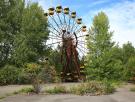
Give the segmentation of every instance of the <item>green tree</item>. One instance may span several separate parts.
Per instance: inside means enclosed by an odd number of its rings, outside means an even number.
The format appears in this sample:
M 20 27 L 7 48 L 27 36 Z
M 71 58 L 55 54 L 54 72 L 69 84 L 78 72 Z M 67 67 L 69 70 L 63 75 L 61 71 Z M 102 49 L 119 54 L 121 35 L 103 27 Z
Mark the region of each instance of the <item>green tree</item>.
M 14 39 L 16 36 L 20 31 L 21 23 L 21 19 L 22 13 L 24 6 L 24 1 L 22 0 L 0 0 L 0 67 L 6 64 L 11 59 L 10 55 L 11 56 L 13 50 L 12 48 L 14 40 Z
M 100 80 L 107 79 L 115 79 L 119 78 L 120 74 L 121 74 L 119 70 L 122 70 L 122 64 L 121 60 L 117 59 L 114 57 L 114 53 L 116 49 L 115 47 L 114 49 L 114 42 L 111 41 L 111 39 L 113 32 L 110 32 L 109 29 L 109 22 L 108 18 L 104 12 L 100 12 L 99 14 L 94 17 L 93 24 L 91 28 L 90 27 L 89 35 L 87 39 L 87 46 L 89 50 L 88 54 L 86 58 L 87 62 L 86 64 L 87 68 L 87 73 L 88 79 L 96 79 Z
M 135 56 L 135 49 L 133 45 L 131 44 L 133 43 L 127 42 L 125 45 L 124 43 L 122 48 L 123 60 L 123 64 L 126 64 L 127 63 L 129 58 L 133 56 Z
M 43 14 L 45 14 L 44 13 L 41 7 L 37 6 L 39 5 L 37 4 L 33 3 L 35 4 L 28 4 L 24 10 L 22 16 L 21 29 L 20 33 L 16 36 L 14 43 L 14 48 L 13 59 L 15 62 L 15 63 L 19 65 L 22 64 L 30 62 L 34 62 L 38 61 L 41 57 L 45 55 L 46 51 L 46 47 L 45 45 L 47 38 L 48 40 L 48 35 L 49 33 L 47 28 L 48 26 L 47 21 Z
M 125 44 L 123 44 L 122 51 L 122 62 L 124 67 L 125 73 L 125 79 L 128 80 L 133 77 L 135 77 L 135 72 L 134 67 L 135 69 L 134 65 L 135 57 L 135 49 L 133 45 L 131 44 L 133 43 L 128 42 Z
M 37 5 L 39 4 L 35 3 L 25 3 L 25 0 L 1 0 L 0 3 L 0 67 L 2 67 L 7 64 L 13 64 L 19 66 L 23 65 L 25 63 L 31 62 L 35 62 L 39 60 L 40 58 L 46 54 L 46 48 L 45 44 L 49 33 L 47 27 L 48 27 L 47 20 L 44 16 L 44 13 L 42 8 Z

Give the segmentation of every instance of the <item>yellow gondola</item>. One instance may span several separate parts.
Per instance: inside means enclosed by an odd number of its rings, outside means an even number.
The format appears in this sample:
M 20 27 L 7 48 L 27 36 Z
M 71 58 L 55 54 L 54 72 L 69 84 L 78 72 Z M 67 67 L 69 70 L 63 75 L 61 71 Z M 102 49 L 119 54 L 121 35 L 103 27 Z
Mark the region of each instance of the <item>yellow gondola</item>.
M 57 6 L 56 8 L 56 12 L 59 13 L 63 12 L 62 11 L 62 6 Z
M 72 18 L 76 18 L 76 12 L 72 12 L 71 15 Z
M 82 22 L 82 18 L 78 18 L 76 22 L 78 23 L 76 24 L 81 24 Z
M 64 8 L 64 14 L 69 14 L 69 8 Z
M 82 26 L 82 31 L 85 32 L 86 32 L 86 26 Z
M 52 7 L 48 9 L 49 13 L 49 15 L 53 15 L 54 14 L 54 10 L 56 10 Z
M 48 15 L 48 13 L 44 13 L 44 16 L 47 17 Z

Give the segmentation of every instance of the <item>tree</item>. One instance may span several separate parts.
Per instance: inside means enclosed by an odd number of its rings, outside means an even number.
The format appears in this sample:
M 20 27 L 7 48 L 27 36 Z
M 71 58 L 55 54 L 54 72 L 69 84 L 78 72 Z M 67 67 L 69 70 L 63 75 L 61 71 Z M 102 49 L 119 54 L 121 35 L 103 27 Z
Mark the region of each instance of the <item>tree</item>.
M 44 13 L 41 7 L 38 6 L 38 4 L 28 4 L 26 8 L 24 9 L 22 17 L 21 28 L 20 35 L 19 33 L 15 39 L 14 45 L 14 49 L 15 49 L 13 54 L 13 58 L 16 64 L 18 64 L 18 65 L 30 62 L 37 62 L 41 57 L 45 55 L 46 51 L 46 47 L 45 45 L 47 38 L 48 40 L 48 35 L 49 33 L 47 27 L 48 27 L 47 20 L 43 15 Z
M 25 0 L 1 0 L 0 3 L 0 47 L 0 67 L 2 67 L 7 64 L 13 64 L 20 67 L 21 66 L 25 63 L 32 62 L 37 62 L 43 55 L 44 57 L 46 53 L 46 49 L 47 49 L 45 45 L 47 38 L 48 40 L 48 35 L 49 33 L 47 27 L 48 27 L 47 20 L 44 16 L 44 13 L 41 7 L 39 7 L 37 3 L 25 3 Z
M 24 6 L 24 1 L 22 0 L 0 0 L 0 67 L 4 65 L 9 62 L 9 61 L 11 58 L 11 56 L 13 49 L 12 50 L 14 39 L 19 32 L 20 32 L 21 24 L 21 19 L 22 13 Z
M 135 56 L 135 49 L 133 45 L 131 44 L 133 43 L 127 42 L 125 45 L 124 43 L 122 48 L 123 60 L 123 64 L 126 64 L 127 63 L 129 58 L 133 56 Z
M 126 80 L 128 80 L 133 77 L 135 77 L 135 69 L 134 65 L 135 59 L 135 49 L 133 45 L 131 44 L 133 43 L 128 42 L 125 44 L 123 44 L 122 51 L 122 61 L 124 68 L 125 72 Z
M 119 78 L 120 74 L 121 74 L 119 70 L 122 70 L 122 62 L 114 57 L 113 58 L 114 54 L 115 51 L 113 47 L 114 47 L 114 42 L 111 41 L 111 39 L 113 32 L 110 32 L 109 29 L 109 22 L 108 18 L 104 12 L 100 12 L 95 16 L 93 20 L 93 24 L 89 31 L 89 35 L 87 39 L 87 46 L 89 50 L 86 60 L 87 60 L 86 67 L 87 65 L 87 73 L 88 79 L 96 79 L 100 80 L 107 79 L 115 79 Z

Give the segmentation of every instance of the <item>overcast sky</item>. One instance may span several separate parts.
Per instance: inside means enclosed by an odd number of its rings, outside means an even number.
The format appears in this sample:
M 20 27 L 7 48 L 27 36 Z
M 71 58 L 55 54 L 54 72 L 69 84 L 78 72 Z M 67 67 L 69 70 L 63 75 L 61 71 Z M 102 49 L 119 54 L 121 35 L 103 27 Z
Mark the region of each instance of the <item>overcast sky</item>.
M 124 43 L 128 42 L 129 40 L 135 47 L 135 0 L 30 0 L 33 2 L 38 2 L 40 6 L 42 6 L 45 11 L 50 7 L 52 6 L 54 7 L 57 5 L 61 5 L 64 7 L 69 7 L 72 11 L 76 11 L 78 16 L 82 17 L 83 18 L 83 22 L 87 25 L 88 29 L 92 24 L 92 20 L 93 18 L 98 12 L 103 11 L 106 13 L 109 18 L 110 24 L 110 30 L 115 32 L 114 33 L 112 40 L 116 41 L 120 46 Z

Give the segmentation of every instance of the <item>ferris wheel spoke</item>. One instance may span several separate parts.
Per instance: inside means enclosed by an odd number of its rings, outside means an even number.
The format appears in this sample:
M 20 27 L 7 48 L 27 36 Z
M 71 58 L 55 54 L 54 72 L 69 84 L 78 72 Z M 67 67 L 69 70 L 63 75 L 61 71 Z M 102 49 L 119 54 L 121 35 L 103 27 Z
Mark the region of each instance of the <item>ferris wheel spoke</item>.
M 56 37 L 49 37 L 51 36 L 47 37 L 51 39 L 61 40 L 63 39 L 59 39 Z
M 59 27 L 59 25 L 56 21 L 53 16 L 50 16 L 53 21 L 56 25 L 58 29 L 62 29 Z
M 50 34 L 49 35 L 55 34 L 52 36 L 60 37 L 60 35 L 58 35 L 60 33 L 56 34 L 58 33 L 55 33 L 55 31 L 48 30 L 50 31 Z
M 56 13 L 57 16 L 60 22 L 62 28 L 63 30 L 63 24 L 61 19 L 59 15 L 59 13 Z
M 52 45 L 57 44 L 62 42 L 60 41 L 58 42 L 56 42 L 48 44 L 46 45 Z
M 85 51 L 84 51 L 78 47 L 76 48 L 84 55 L 85 55 Z
M 78 41 L 79 44 L 82 44 L 87 45 L 87 43 L 85 42 Z
M 82 27 L 80 27 L 80 28 L 75 31 L 75 32 L 80 33 L 82 29 Z
M 69 17 L 68 26 L 68 32 L 70 29 L 70 25 L 71 17 Z
M 49 34 L 49 37 L 61 39 L 61 37 L 56 35 Z
M 49 22 L 50 28 L 51 28 L 55 30 L 59 35 L 61 33 L 50 23 Z
M 81 45 L 83 44 L 78 43 L 78 44 L 80 47 L 85 49 L 86 50 L 88 49 L 83 46 Z

